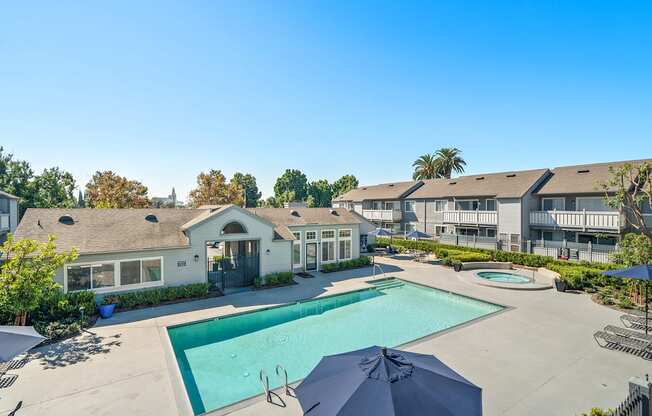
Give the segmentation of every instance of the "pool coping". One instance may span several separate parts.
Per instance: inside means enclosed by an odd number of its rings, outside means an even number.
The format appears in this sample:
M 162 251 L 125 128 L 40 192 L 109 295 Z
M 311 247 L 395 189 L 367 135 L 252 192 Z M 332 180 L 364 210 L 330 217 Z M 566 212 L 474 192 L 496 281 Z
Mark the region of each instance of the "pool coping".
M 415 346 L 451 332 L 480 322 L 491 317 L 516 309 L 516 307 L 475 297 L 413 281 L 405 278 L 391 277 L 364 280 L 364 283 L 370 286 L 327 295 L 300 299 L 295 301 L 272 305 L 244 311 L 236 312 L 205 319 L 192 320 L 188 322 L 159 326 L 159 335 L 165 348 L 165 358 L 177 408 L 181 416 L 195 416 L 169 335 L 168 329 L 199 323 L 229 318 L 245 314 L 273 309 L 310 301 L 324 299 L 337 296 L 374 289 L 373 283 L 389 280 L 398 280 L 421 287 L 438 290 L 442 292 L 493 305 L 502 308 L 495 311 L 430 334 L 423 336 L 392 348 L 406 348 Z M 222 416 L 242 409 L 265 400 L 265 393 L 260 393 L 220 408 L 201 413 L 196 416 Z M 280 399 L 285 387 L 281 386 L 270 391 Z M 303 378 L 287 384 L 293 389 L 302 382 Z

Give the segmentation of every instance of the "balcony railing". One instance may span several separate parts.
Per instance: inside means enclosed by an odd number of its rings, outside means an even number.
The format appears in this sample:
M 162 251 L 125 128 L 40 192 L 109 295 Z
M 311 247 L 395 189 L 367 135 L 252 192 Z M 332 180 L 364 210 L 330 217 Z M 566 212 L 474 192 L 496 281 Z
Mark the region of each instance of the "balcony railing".
M 0 231 L 4 231 L 9 229 L 10 227 L 10 215 L 8 214 L 0 214 Z
M 366 209 L 362 211 L 363 217 L 369 220 L 378 221 L 397 222 L 401 220 L 401 212 L 399 209 L 387 210 L 368 210 Z
M 469 210 L 452 210 L 448 211 L 441 211 L 441 219 L 442 223 L 489 225 L 497 225 L 498 219 L 497 211 L 483 211 L 477 210 L 473 211 Z
M 621 225 L 620 215 L 618 212 L 580 211 L 561 211 L 553 210 L 551 211 L 531 211 L 529 220 L 531 225 L 587 230 L 588 229 L 616 231 L 620 231 Z

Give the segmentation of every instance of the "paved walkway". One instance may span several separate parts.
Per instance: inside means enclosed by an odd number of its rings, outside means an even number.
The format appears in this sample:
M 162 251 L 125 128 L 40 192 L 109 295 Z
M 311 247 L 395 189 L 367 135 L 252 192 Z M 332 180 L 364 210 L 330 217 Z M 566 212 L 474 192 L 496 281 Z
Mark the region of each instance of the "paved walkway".
M 483 389 L 484 415 L 489 416 L 555 415 L 573 416 L 594 406 L 614 407 L 626 396 L 628 377 L 652 372 L 652 363 L 626 354 L 598 348 L 592 337 L 593 331 L 607 324 L 619 325 L 618 312 L 595 304 L 586 295 L 558 293 L 554 291 L 513 291 L 476 285 L 463 273 L 458 274 L 446 268 L 400 260 L 383 259 L 385 269 L 393 276 L 514 307 L 507 311 L 453 330 L 407 348 L 411 351 L 434 354 Z M 185 414 L 189 408 L 165 334 L 165 326 L 288 302 L 363 288 L 371 273 L 369 268 L 352 271 L 318 276 L 313 279 L 296 278 L 298 285 L 268 290 L 239 293 L 223 297 L 117 314 L 112 319 L 100 322 L 89 334 L 38 349 L 25 366 L 15 371 L 18 377 L 10 388 L 0 389 L 0 415 L 6 414 L 21 399 L 24 403 L 17 416 L 44 415 L 151 415 L 160 416 Z M 246 407 L 235 411 L 233 415 L 301 415 L 295 399 L 287 399 L 287 408 L 277 407 L 258 400 Z

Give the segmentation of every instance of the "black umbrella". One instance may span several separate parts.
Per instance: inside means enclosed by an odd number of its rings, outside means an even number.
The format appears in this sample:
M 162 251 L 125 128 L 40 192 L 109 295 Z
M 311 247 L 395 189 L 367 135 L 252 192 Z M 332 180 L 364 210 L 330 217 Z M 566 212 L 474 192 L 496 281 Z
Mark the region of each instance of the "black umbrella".
M 324 357 L 294 391 L 304 411 L 306 416 L 359 416 L 363 415 L 386 416 L 394 415 L 407 416 L 436 415 L 459 416 L 482 416 L 481 388 L 471 383 L 433 356 L 383 348 L 375 346 L 356 351 Z
M 602 273 L 605 275 L 615 277 L 636 279 L 645 281 L 645 330 L 646 334 L 648 334 L 648 324 L 649 316 L 648 318 L 649 311 L 648 302 L 648 290 L 650 282 L 652 279 L 652 265 L 645 264 L 632 267 L 626 269 L 612 270 Z

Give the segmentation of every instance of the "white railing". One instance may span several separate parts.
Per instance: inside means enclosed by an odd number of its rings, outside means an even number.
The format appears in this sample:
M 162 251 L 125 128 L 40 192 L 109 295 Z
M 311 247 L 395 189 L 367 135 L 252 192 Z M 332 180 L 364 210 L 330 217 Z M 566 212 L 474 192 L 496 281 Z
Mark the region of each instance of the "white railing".
M 10 227 L 10 215 L 8 214 L 0 214 L 0 230 L 8 230 Z
M 387 210 L 366 210 L 366 209 L 362 211 L 363 217 L 370 220 L 383 221 L 392 222 L 401 221 L 401 212 L 399 209 Z
M 548 226 L 562 228 L 573 228 L 585 230 L 588 229 L 611 230 L 620 230 L 621 226 L 620 215 L 618 212 L 581 211 L 561 211 L 554 210 L 550 211 L 531 211 L 529 219 L 531 225 Z
M 442 223 L 470 224 L 498 225 L 498 218 L 497 211 L 483 211 L 477 210 L 473 211 L 467 210 L 452 210 L 448 211 L 442 211 Z

